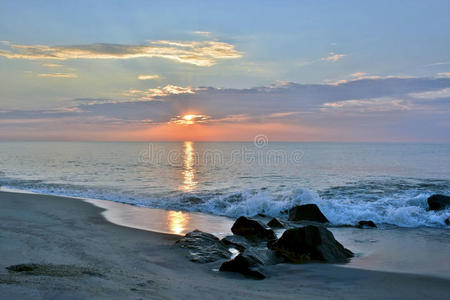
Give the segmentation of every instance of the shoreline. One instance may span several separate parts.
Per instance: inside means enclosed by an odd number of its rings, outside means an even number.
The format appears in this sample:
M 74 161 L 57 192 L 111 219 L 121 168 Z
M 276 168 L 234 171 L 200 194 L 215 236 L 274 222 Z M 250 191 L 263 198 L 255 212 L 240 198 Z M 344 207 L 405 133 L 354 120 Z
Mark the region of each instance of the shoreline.
M 108 221 L 102 215 L 103 209 L 75 198 L 5 192 L 0 192 L 0 215 L 1 219 L 0 252 L 2 259 L 0 267 L 0 299 L 21 297 L 25 299 L 38 297 L 66 299 L 71 298 L 153 298 L 158 299 L 195 298 L 230 298 L 234 299 L 253 298 L 277 298 L 295 299 L 301 297 L 316 299 L 333 298 L 357 299 L 391 298 L 398 297 L 414 299 L 424 298 L 441 299 L 450 293 L 450 279 L 429 276 L 366 270 L 327 264 L 281 265 L 272 266 L 268 269 L 269 277 L 263 281 L 256 281 L 234 274 L 211 271 L 217 267 L 214 263 L 202 265 L 190 262 L 185 256 L 185 252 L 174 245 L 179 236 L 135 229 L 117 225 Z M 25 263 L 60 264 L 94 268 L 101 276 L 84 275 L 75 277 L 34 276 L 22 274 L 11 274 L 5 268 L 11 265 Z

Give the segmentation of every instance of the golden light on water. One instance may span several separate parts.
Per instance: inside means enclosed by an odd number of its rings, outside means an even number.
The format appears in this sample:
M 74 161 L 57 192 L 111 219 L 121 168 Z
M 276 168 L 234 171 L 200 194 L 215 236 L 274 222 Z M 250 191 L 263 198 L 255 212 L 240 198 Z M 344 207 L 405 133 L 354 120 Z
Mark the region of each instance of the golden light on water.
M 195 179 L 195 172 L 196 172 L 194 163 L 195 163 L 194 151 L 193 142 L 189 141 L 185 141 L 187 142 L 184 142 L 184 150 L 183 171 L 182 170 L 183 178 L 183 184 L 181 188 L 185 191 L 189 192 L 193 190 L 197 184 L 197 183 Z
M 169 228 L 171 232 L 178 235 L 185 231 L 187 223 L 188 223 L 188 216 L 187 214 L 180 211 L 169 211 L 167 216 Z

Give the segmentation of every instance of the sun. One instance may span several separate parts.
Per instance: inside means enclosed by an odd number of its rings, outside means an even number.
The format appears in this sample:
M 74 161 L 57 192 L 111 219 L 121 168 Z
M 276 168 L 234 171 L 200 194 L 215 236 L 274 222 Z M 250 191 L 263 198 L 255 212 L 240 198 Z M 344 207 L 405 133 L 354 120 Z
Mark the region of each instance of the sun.
M 175 117 L 170 120 L 170 123 L 172 123 L 180 125 L 191 125 L 195 124 L 204 123 L 210 119 L 210 117 L 206 115 L 198 114 L 188 114 L 184 115 L 180 115 Z

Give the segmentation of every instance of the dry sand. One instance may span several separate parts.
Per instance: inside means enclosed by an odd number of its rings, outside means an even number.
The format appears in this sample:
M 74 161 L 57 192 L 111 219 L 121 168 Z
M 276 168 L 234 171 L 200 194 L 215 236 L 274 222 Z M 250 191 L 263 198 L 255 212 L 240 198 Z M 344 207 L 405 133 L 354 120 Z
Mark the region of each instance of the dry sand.
M 269 278 L 260 281 L 244 278 L 238 274 L 224 273 L 213 271 L 218 265 L 214 263 L 204 265 L 192 263 L 186 259 L 184 251 L 173 245 L 179 236 L 158 233 L 124 227 L 110 223 L 101 215 L 102 209 L 77 199 L 40 195 L 0 192 L 0 299 L 217 299 L 247 299 L 251 298 L 266 299 L 446 299 L 450 293 L 450 280 L 432 277 L 355 269 L 323 264 L 290 265 L 284 264 L 267 268 Z M 8 272 L 7 266 L 25 263 L 35 263 L 44 265 L 43 271 L 30 274 Z

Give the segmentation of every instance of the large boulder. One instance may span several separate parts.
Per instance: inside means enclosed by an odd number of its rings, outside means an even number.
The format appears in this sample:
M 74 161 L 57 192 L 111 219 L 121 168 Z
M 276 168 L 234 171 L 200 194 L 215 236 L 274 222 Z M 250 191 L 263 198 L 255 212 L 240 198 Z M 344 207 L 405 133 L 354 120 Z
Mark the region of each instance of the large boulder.
M 450 197 L 448 196 L 437 194 L 435 194 L 431 196 L 427 199 L 429 210 L 440 210 L 444 209 L 448 206 L 450 206 Z
M 325 223 L 329 222 L 327 218 L 325 217 L 316 204 L 305 204 L 307 205 L 302 205 L 296 206 L 290 209 L 289 210 L 289 221 L 312 221 L 316 222 Z
M 376 224 L 372 221 L 370 220 L 368 221 L 359 221 L 357 227 L 360 228 L 377 228 Z
M 182 248 L 188 249 L 188 257 L 191 261 L 199 263 L 207 263 L 216 261 L 220 259 L 227 259 L 231 257 L 231 253 L 228 249 L 228 247 L 215 236 L 211 234 L 199 231 L 200 230 L 194 230 L 193 232 L 189 232 L 183 237 L 175 243 Z
M 231 229 L 234 234 L 246 237 L 246 238 L 251 240 L 260 239 L 269 241 L 277 238 L 274 232 L 259 221 L 247 218 L 248 217 L 241 216 L 236 220 Z
M 313 260 L 323 261 L 332 263 L 345 262 L 354 255 L 351 251 L 345 248 L 337 241 L 335 239 L 332 233 L 324 227 L 310 225 L 305 227 L 290 229 L 286 230 L 280 238 L 277 241 L 268 243 L 269 248 L 278 252 L 292 262 L 297 263 L 301 263 Z
M 245 251 L 241 253 L 234 258 L 223 263 L 219 270 L 227 272 L 235 272 L 240 273 L 252 278 L 257 279 L 264 279 L 266 276 L 263 270 L 263 262 L 255 255 L 249 251 Z

